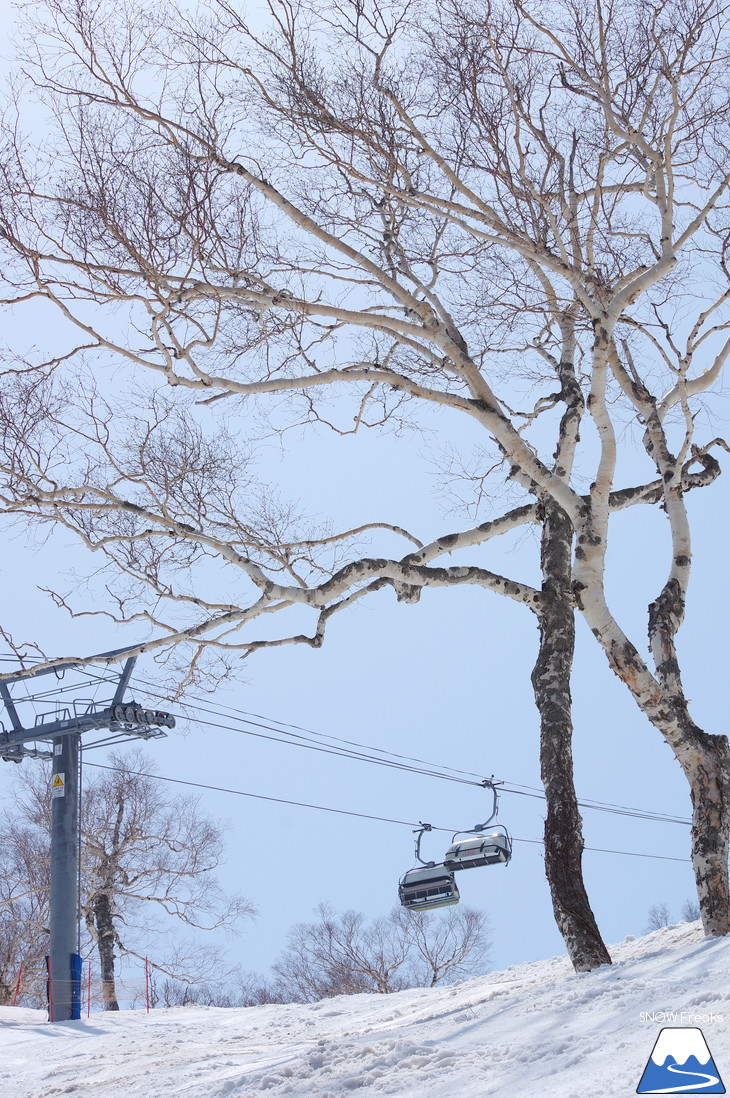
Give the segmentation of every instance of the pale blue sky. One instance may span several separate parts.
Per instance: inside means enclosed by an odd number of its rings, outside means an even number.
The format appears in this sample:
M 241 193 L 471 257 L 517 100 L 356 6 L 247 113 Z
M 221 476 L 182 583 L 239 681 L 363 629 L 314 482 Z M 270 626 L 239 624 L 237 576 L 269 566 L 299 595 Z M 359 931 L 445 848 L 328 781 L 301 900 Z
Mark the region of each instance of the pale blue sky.
M 227 684 L 210 700 L 286 722 L 523 785 L 538 787 L 537 719 L 528 678 L 537 636 L 530 613 L 482 590 L 425 591 L 419 606 L 402 606 L 385 592 L 332 621 L 324 649 L 288 648 L 259 653 L 245 662 L 240 686 Z M 226 884 L 243 891 L 258 904 L 262 916 L 234 950 L 246 967 L 261 968 L 277 954 L 290 923 L 307 919 L 318 900 L 378 915 L 395 903 L 398 876 L 412 864 L 412 836 L 408 828 L 205 792 L 204 807 L 230 820 Z M 258 740 L 238 733 L 195 727 L 149 746 L 159 774 L 285 798 L 453 828 L 470 827 L 486 816 L 487 798 L 479 790 Z M 576 780 L 579 796 L 687 816 L 689 807 L 684 780 L 670 753 L 608 669 L 591 635 L 581 625 L 574 680 Z M 686 684 L 698 720 L 712 732 L 724 728 L 721 685 L 727 586 L 712 581 L 726 570 L 719 526 L 727 513 L 727 482 L 723 477 L 712 489 L 695 493 L 690 503 L 696 519 L 695 573 L 682 641 Z M 84 566 L 84 557 L 66 533 L 59 533 L 42 549 L 28 552 L 21 537 L 6 541 L 3 554 L 4 624 L 19 636 L 41 639 L 48 653 L 61 655 L 115 648 L 128 642 L 128 634 L 92 619 L 70 624 L 37 589 Z M 562 943 L 553 924 L 539 845 L 516 842 L 512 865 L 468 872 L 460 881 L 463 902 L 487 909 L 492 920 L 496 967 L 562 951 Z M 603 933 L 609 941 L 643 930 L 649 905 L 665 899 L 675 915 L 693 891 L 690 864 L 588 852 L 585 861 L 589 893 Z M 688 856 L 687 828 L 584 811 L 586 845 L 677 857 Z M 656 516 L 645 507 L 619 519 L 625 528 L 613 554 L 634 563 L 650 589 L 652 566 L 643 556 Z M 501 799 L 500 818 L 520 840 L 541 838 L 543 802 L 507 793 Z M 433 835 L 423 841 L 428 856 L 438 858 L 448 837 Z M 505 570 L 535 550 L 529 540 L 502 561 Z M 617 567 L 612 600 L 622 605 L 621 569 Z M 139 676 L 149 678 L 153 668 L 139 661 Z M 386 443 L 394 459 L 398 441 Z M 101 750 L 88 758 L 102 762 Z
M 418 606 L 399 605 L 386 591 L 331 621 L 324 649 L 288 648 L 256 654 L 243 665 L 240 685 L 224 684 L 214 702 L 518 784 L 539 787 L 538 723 L 528 676 L 536 646 L 536 625 L 527 610 L 480 590 L 425 591 Z M 277 955 L 291 923 L 307 920 L 318 901 L 379 916 L 395 904 L 398 878 L 414 861 L 410 828 L 205 792 L 201 803 L 213 814 L 230 820 L 225 884 L 246 894 L 259 906 L 260 916 L 232 949 L 245 968 L 264 970 Z M 194 728 L 148 747 L 160 774 L 366 813 L 457 828 L 470 827 L 486 816 L 487 797 L 478 790 L 257 740 L 240 734 Z M 341 525 L 377 519 L 402 523 L 423 539 L 467 524 L 465 519 L 442 516 L 423 461 L 424 442 L 416 437 L 380 438 L 373 436 L 341 439 L 325 436 L 300 448 L 286 465 L 273 447 L 266 453 L 264 473 L 296 499 L 315 482 L 312 507 Z M 582 624 L 574 676 L 576 780 L 579 796 L 687 816 L 690 808 L 686 784 L 669 750 L 638 711 Z M 587 852 L 585 862 L 589 895 L 606 941 L 643 931 L 649 905 L 666 900 L 676 919 L 683 901 L 694 896 L 686 827 L 584 811 L 586 845 L 684 858 L 684 863 Z M 713 732 L 726 730 L 724 688 L 728 605 L 726 536 L 730 483 L 726 474 L 713 487 L 691 494 L 695 565 L 681 647 L 686 688 L 698 724 Z M 59 656 L 118 648 L 137 638 L 97 619 L 72 623 L 36 590 L 40 586 L 68 587 L 67 573 L 93 564 L 63 531 L 38 550 L 29 549 L 22 534 L 2 537 L 3 625 L 20 638 L 39 641 L 48 653 Z M 487 910 L 492 924 L 494 967 L 562 952 L 562 942 L 554 926 L 539 844 L 516 841 L 512 865 L 471 871 L 459 878 L 463 902 Z M 646 646 L 646 604 L 659 590 L 670 555 L 661 513 L 638 508 L 615 517 L 610 563 L 610 599 L 641 650 Z M 512 575 L 535 579 L 535 539 L 511 536 L 480 559 Z M 505 793 L 499 816 L 518 839 L 541 839 L 543 802 Z M 5 319 L 4 342 L 52 347 L 55 327 L 46 317 L 34 334 L 20 311 Z M 449 837 L 433 835 L 423 841 L 428 857 L 441 857 Z M 3 766 L 0 781 L 5 791 L 14 768 Z M 715 414 L 725 416 L 725 401 L 718 401 Z

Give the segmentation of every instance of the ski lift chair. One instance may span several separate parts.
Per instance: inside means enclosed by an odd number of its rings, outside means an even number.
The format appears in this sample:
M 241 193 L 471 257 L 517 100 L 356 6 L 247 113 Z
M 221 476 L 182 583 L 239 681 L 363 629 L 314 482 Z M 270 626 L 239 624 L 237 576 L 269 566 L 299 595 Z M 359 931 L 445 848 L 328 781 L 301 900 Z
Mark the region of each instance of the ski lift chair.
M 454 833 L 451 844 L 444 857 L 444 865 L 448 872 L 496 864 L 508 864 L 512 855 L 512 838 L 504 827 L 495 824 L 498 811 L 498 793 L 494 779 L 483 781 L 482 786 L 492 793 L 492 810 L 490 816 L 484 823 L 478 824 L 472 829 Z
M 416 868 L 409 871 L 404 875 L 399 884 L 399 898 L 403 907 L 412 910 L 429 910 L 457 904 L 461 898 L 453 876 L 443 864 L 432 864 L 421 868 Z
M 470 832 L 456 833 L 444 857 L 444 867 L 451 872 L 458 870 L 496 864 L 506 864 L 510 861 L 512 853 L 512 841 L 505 829 L 500 828 L 485 834 Z
M 415 846 L 416 860 L 421 864 L 406 872 L 399 882 L 399 898 L 402 906 L 411 910 L 429 910 L 457 904 L 460 898 L 458 889 L 451 872 L 441 863 L 427 862 L 421 857 L 420 850 L 421 840 L 424 833 L 432 830 L 432 825 L 421 823 L 420 829 L 415 832 L 417 836 Z

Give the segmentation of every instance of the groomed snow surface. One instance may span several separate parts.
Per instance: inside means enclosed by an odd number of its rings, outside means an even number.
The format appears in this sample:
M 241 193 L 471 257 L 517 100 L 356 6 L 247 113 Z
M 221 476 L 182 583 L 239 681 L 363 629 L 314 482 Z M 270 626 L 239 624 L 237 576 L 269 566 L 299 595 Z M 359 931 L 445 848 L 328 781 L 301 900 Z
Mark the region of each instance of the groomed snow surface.
M 699 924 L 683 924 L 613 947 L 614 965 L 576 976 L 565 957 L 528 963 L 447 988 L 419 989 L 386 996 L 366 995 L 340 997 L 305 1006 L 283 1005 L 238 1009 L 188 1007 L 91 1015 L 88 1020 L 49 1025 L 41 1011 L 0 1007 L 0 1095 L 9 1098 L 228 1098 L 256 1094 L 340 1098 L 353 1092 L 421 1098 L 629 1098 L 635 1091 L 661 1028 L 670 1025 L 701 1028 L 726 1087 L 730 1084 L 730 940 L 704 939 Z

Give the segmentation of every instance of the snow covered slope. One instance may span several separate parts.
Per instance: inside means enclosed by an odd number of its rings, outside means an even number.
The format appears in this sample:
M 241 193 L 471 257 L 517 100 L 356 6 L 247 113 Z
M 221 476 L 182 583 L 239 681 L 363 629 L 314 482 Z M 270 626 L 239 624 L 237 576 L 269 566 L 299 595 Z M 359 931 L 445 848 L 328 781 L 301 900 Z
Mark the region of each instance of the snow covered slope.
M 332 999 L 310 1006 L 271 1006 L 231 1010 L 194 1007 L 92 1015 L 90 1019 L 50 1026 L 41 1012 L 0 1007 L 0 1094 L 5 1098 L 219 1098 L 265 1094 L 270 1097 L 342 1098 L 351 1092 L 419 1098 L 626 1098 L 633 1095 L 662 1026 L 701 1027 L 726 1087 L 730 1082 L 730 940 L 706 940 L 697 924 L 682 924 L 612 948 L 615 963 L 590 974 L 575 975 L 564 957 L 521 965 L 449 988 L 409 991 L 387 996 L 365 995 Z

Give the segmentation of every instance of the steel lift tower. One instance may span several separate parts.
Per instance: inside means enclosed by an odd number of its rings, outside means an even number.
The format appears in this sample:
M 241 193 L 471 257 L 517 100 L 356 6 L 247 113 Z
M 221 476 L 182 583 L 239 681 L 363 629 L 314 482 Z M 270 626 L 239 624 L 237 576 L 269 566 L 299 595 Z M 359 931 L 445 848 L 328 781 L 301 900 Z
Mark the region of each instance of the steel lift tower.
M 167 712 L 143 708 L 135 702 L 125 703 L 124 698 L 137 657 L 128 657 L 119 672 L 109 666 L 95 673 L 92 666 L 71 660 L 38 669 L 29 668 L 4 676 L 0 681 L 0 694 L 11 729 L 0 724 L 0 759 L 20 763 L 25 757 L 52 760 L 51 789 L 52 802 L 50 900 L 50 939 L 48 965 L 49 1018 L 52 1023 L 80 1018 L 81 960 L 79 953 L 79 885 L 80 809 L 79 805 L 81 736 L 100 731 L 112 733 L 85 746 L 100 747 L 134 739 L 148 739 L 166 736 L 162 728 L 174 728 L 175 718 Z M 77 699 L 58 701 L 59 697 L 74 689 L 74 685 L 32 693 L 29 688 L 41 676 L 54 674 L 59 678 L 74 669 L 83 675 L 76 693 L 82 686 L 109 684 L 114 693 L 106 703 Z M 126 653 L 124 649 L 95 656 L 92 663 L 103 663 Z M 34 711 L 32 725 L 23 722 L 18 711 L 30 703 Z M 14 689 L 23 682 L 27 691 L 21 698 Z

